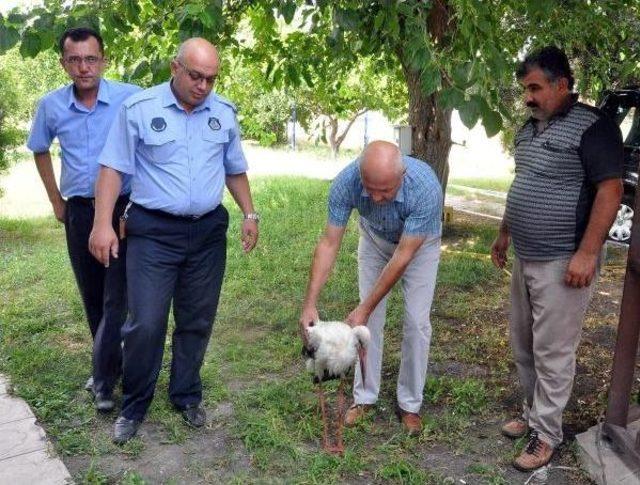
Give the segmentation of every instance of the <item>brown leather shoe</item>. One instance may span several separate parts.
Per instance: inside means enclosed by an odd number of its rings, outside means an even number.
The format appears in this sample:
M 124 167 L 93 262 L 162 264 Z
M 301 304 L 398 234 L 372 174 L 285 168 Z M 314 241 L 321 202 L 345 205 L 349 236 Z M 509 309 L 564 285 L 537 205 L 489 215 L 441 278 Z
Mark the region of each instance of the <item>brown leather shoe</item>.
M 525 472 L 532 471 L 546 465 L 550 462 L 554 452 L 554 449 L 550 445 L 539 438 L 538 434 L 535 430 L 531 432 L 529 441 L 522 453 L 514 460 L 513 465 L 516 469 Z
M 501 428 L 501 433 L 505 436 L 516 439 L 524 436 L 528 433 L 529 429 L 528 424 L 523 418 L 519 417 L 504 424 Z
M 419 414 L 407 412 L 399 408 L 397 410 L 397 414 L 399 418 L 402 423 L 404 429 L 409 436 L 417 436 L 421 434 L 422 430 L 422 423 L 421 418 Z
M 357 404 L 353 403 L 346 412 L 344 419 L 344 425 L 348 427 L 354 426 L 363 419 L 365 416 L 374 406 L 370 404 Z

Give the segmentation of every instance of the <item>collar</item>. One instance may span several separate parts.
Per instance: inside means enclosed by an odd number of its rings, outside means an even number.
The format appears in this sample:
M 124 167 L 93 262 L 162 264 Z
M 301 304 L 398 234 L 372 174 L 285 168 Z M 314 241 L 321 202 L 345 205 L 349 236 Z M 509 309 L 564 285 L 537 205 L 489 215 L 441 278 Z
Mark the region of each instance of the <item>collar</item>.
M 100 102 L 106 104 L 110 104 L 111 100 L 109 93 L 109 87 L 107 82 L 105 79 L 101 78 L 98 90 L 96 102 Z M 87 110 L 87 107 L 76 98 L 73 83 L 67 87 L 68 91 L 67 98 L 67 106 L 70 107 L 73 105 L 80 109 Z
M 168 107 L 174 105 L 179 109 L 185 111 L 183 106 L 179 102 L 175 96 L 171 86 L 173 79 L 163 84 L 162 101 L 162 107 Z M 212 105 L 212 99 L 213 93 L 211 92 L 200 105 L 196 106 L 191 112 L 197 112 L 206 109 L 211 109 Z

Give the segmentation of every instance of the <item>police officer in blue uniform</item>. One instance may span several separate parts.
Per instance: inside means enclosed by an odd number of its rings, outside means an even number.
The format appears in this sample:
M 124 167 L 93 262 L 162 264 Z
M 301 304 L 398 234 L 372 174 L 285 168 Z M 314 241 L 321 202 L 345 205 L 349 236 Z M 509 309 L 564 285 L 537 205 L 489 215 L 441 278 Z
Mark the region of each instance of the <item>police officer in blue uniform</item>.
M 85 27 L 66 30 L 60 39 L 61 64 L 72 80 L 72 84 L 49 93 L 40 100 L 27 144 L 28 148 L 33 151 L 36 164 L 57 219 L 64 223 L 70 260 L 80 292 L 93 339 L 93 376 L 86 384 L 87 389 L 95 392 L 95 407 L 104 413 L 113 409 L 112 391 L 120 374 L 121 362 L 120 329 L 126 318 L 126 297 L 124 247 L 119 262 L 106 270 L 88 251 L 88 240 L 94 217 L 94 188 L 99 167 L 98 160 L 112 122 L 122 102 L 132 94 L 141 90 L 136 86 L 102 79 L 105 64 L 103 41 L 97 32 Z M 61 150 L 61 171 L 60 188 L 56 182 L 49 149 L 54 138 L 58 138 Z M 114 214 L 121 215 L 128 200 L 129 186 L 127 182 L 122 185 Z
M 171 64 L 172 80 L 139 93 L 123 104 L 100 158 L 101 168 L 97 184 L 95 221 L 89 244 L 91 251 L 106 267 L 118 260 L 122 241 L 114 231 L 110 222 L 123 175 L 132 176 L 131 203 L 126 212 L 120 237 L 125 237 L 128 245 L 127 272 L 130 315 L 123 328 L 123 406 L 114 428 L 114 442 L 122 444 L 134 436 L 150 405 L 161 365 L 169 311 L 172 301 L 176 328 L 172 337 L 172 359 L 169 390 L 170 400 L 191 426 L 205 425 L 206 415 L 201 405 L 202 395 L 200 371 L 216 311 L 225 267 L 228 212 L 221 204 L 225 184 L 244 214 L 241 238 L 245 252 L 252 250 L 258 238 L 258 217 L 254 210 L 246 171 L 247 163 L 241 148 L 235 105 L 211 92 L 220 67 L 216 48 L 204 39 L 194 38 L 183 43 Z

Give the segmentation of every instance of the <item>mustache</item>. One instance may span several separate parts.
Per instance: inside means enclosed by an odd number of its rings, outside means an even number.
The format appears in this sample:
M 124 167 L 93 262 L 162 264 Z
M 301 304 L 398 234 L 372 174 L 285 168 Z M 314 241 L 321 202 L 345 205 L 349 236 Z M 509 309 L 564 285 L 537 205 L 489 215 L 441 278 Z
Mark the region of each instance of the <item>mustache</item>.
M 533 101 L 530 101 L 526 103 L 526 106 L 530 108 L 538 108 L 539 106 L 537 102 Z

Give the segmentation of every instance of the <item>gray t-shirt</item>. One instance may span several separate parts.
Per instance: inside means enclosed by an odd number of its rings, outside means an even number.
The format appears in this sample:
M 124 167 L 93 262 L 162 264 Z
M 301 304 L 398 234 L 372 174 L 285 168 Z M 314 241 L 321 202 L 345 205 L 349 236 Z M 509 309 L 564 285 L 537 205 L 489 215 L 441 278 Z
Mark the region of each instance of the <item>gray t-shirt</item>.
M 572 103 L 566 110 L 553 117 L 543 131 L 538 134 L 535 120 L 531 119 L 520 129 L 515 139 L 515 177 L 507 198 L 505 217 L 512 236 L 515 252 L 519 258 L 527 260 L 547 261 L 569 256 L 575 252 L 584 234 L 589 218 L 598 183 L 608 179 L 621 177 L 623 170 L 623 146 L 620 130 L 613 121 L 596 108 L 580 103 Z

